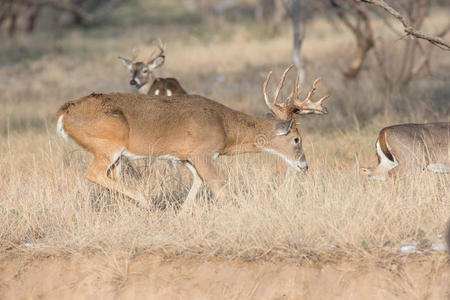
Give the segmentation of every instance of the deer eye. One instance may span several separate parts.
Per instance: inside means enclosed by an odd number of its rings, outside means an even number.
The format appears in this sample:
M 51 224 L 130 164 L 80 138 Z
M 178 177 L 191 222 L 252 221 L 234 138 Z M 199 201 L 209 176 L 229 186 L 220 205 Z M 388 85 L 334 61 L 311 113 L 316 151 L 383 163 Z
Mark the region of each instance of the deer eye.
M 142 73 L 145 74 L 149 73 L 148 72 L 148 70 L 147 69 L 143 69 Z
M 293 140 L 294 144 L 299 144 L 300 142 L 300 138 L 299 137 L 295 137 Z

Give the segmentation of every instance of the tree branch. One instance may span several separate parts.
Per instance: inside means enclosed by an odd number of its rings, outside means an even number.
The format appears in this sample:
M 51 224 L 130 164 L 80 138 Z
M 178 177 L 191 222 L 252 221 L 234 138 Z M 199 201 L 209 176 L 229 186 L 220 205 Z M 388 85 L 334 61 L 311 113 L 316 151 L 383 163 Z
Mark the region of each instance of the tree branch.
M 426 40 L 438 47 L 444 50 L 450 51 L 450 42 L 446 41 L 442 38 L 436 36 L 432 36 L 428 34 L 415 29 L 410 23 L 410 22 L 407 18 L 403 16 L 393 8 L 387 4 L 384 0 L 354 0 L 358 2 L 363 2 L 367 3 L 372 4 L 383 9 L 393 16 L 401 22 L 407 35 L 411 35 L 417 38 Z

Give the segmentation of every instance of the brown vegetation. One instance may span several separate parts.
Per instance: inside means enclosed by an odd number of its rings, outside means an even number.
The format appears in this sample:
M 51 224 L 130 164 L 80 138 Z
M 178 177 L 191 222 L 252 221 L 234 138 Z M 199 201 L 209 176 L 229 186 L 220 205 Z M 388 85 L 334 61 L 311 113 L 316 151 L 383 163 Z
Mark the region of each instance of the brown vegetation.
M 291 62 L 292 39 L 288 24 L 278 37 L 267 37 L 260 27 L 233 23 L 192 23 L 176 14 L 164 16 L 173 22 L 160 26 L 138 25 L 119 12 L 114 17 L 123 20 L 120 26 L 114 24 L 90 30 L 68 29 L 64 36 L 55 40 L 38 31 L 35 36 L 16 36 L 16 40 L 2 42 L 0 60 L 0 252 L 3 258 L 2 265 L 2 288 L 11 288 L 7 293 L 19 293 L 33 286 L 45 296 L 55 289 L 39 280 L 51 273 L 77 277 L 82 266 L 93 265 L 93 287 L 102 292 L 103 280 L 112 283 L 107 287 L 133 289 L 135 272 L 150 274 L 149 270 L 135 269 L 144 262 L 153 263 L 161 258 L 181 260 L 166 266 L 168 274 L 192 260 L 217 261 L 203 269 L 194 262 L 184 274 L 215 274 L 236 263 L 228 274 L 238 274 L 241 266 L 253 278 L 259 269 L 247 268 L 242 259 L 254 266 L 266 267 L 261 276 L 273 279 L 299 276 L 293 284 L 297 291 L 308 285 L 313 296 L 320 282 L 341 282 L 344 290 L 358 292 L 357 287 L 368 282 L 371 292 L 378 279 L 385 298 L 419 298 L 423 295 L 441 295 L 448 286 L 448 256 L 442 251 L 431 250 L 431 244 L 444 244 L 446 226 L 450 213 L 450 176 L 419 172 L 396 182 L 371 182 L 358 174 L 359 167 L 377 162 L 374 147 L 378 131 L 388 125 L 400 123 L 449 121 L 449 83 L 450 61 L 447 51 L 434 51 L 429 57 L 434 76 L 420 72 L 409 86 L 396 85 L 387 89 L 373 57 L 369 56 L 356 80 L 349 82 L 342 77 L 340 67 L 349 55 L 354 43 L 352 35 L 336 24 L 319 18 L 312 21 L 302 50 L 309 74 L 304 87 L 311 86 L 314 77 L 321 76 L 321 93 L 331 95 L 327 105 L 329 113 L 326 118 L 298 117 L 298 128 L 303 137 L 303 148 L 308 155 L 309 171 L 306 175 L 296 174 L 277 158 L 264 154 L 249 154 L 216 160 L 215 165 L 219 174 L 228 179 L 225 188 L 227 203 L 220 204 L 213 200 L 207 188 L 202 188 L 191 213 L 183 213 L 178 209 L 191 183 L 190 174 L 181 169 L 182 181 L 177 180 L 171 166 L 149 161 L 136 164 L 143 177 L 138 180 L 125 175 L 123 179 L 145 193 L 147 201 L 155 207 L 150 213 L 129 205 L 118 195 L 99 190 L 85 180 L 84 175 L 92 160 L 91 156 L 74 143 L 66 143 L 55 134 L 54 112 L 65 102 L 96 92 L 136 92 L 127 84 L 127 76 L 116 56 L 142 43 L 142 37 L 165 37 L 167 59 L 160 76 L 176 75 L 189 92 L 205 96 L 252 115 L 263 116 L 267 111 L 263 99 L 262 86 L 266 73 L 272 68 L 277 79 Z M 392 39 L 392 61 L 399 61 L 403 53 L 396 48 L 404 43 L 384 28 L 382 20 L 373 18 L 374 32 L 386 31 L 386 39 Z M 433 18 L 424 21 L 424 29 L 442 29 L 447 21 L 447 14 L 433 10 Z M 400 253 L 400 247 L 412 243 L 430 255 Z M 151 10 L 143 0 L 142 6 L 153 14 L 147 20 L 155 24 L 166 10 Z M 258 296 L 268 279 L 249 281 Z M 187 290 L 198 282 L 168 276 L 178 287 L 185 281 Z M 95 259 L 104 255 L 106 263 L 97 265 L 88 261 L 91 254 Z M 140 289 L 146 280 L 136 277 L 136 289 Z M 334 271 L 335 267 L 356 270 L 349 273 Z M 316 271 L 321 265 L 332 273 Z M 29 270 L 19 261 L 26 262 L 31 259 Z M 91 282 L 74 280 L 74 286 Z M 342 265 L 328 265 L 341 259 Z M 73 282 L 63 275 L 63 282 Z M 241 288 L 246 294 L 254 290 Z M 80 258 L 81 263 L 69 263 Z

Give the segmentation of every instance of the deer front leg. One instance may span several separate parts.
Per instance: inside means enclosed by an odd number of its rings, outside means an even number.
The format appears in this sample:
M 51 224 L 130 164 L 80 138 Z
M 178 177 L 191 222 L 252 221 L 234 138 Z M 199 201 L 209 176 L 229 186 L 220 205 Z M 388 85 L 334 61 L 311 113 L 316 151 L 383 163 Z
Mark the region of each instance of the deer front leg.
M 193 181 L 191 187 L 191 188 L 185 201 L 183 206 L 186 208 L 187 207 L 191 208 L 194 202 L 195 202 L 196 196 L 203 182 L 203 181 L 200 177 L 196 169 L 190 162 L 186 162 L 185 164 L 186 166 L 191 172 L 193 176 Z
M 213 165 L 212 166 L 211 156 L 200 156 L 195 158 L 191 160 L 194 167 L 200 177 L 204 180 L 211 190 L 216 198 L 218 198 L 220 202 L 225 203 L 225 197 L 223 193 L 223 189 L 224 183 L 222 179 L 218 175 Z

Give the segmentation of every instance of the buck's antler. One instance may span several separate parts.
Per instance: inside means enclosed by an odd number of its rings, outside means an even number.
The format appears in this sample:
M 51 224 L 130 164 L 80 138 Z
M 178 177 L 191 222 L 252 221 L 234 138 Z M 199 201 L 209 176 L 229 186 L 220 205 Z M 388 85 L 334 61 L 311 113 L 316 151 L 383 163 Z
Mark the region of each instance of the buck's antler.
M 158 39 L 153 41 L 153 45 L 154 45 L 158 48 L 160 52 L 159 56 L 164 56 L 165 46 L 162 42 L 162 41 L 159 37 Z M 156 41 L 158 41 L 158 44 L 156 44 Z
M 295 95 L 295 87 L 294 89 L 294 94 L 292 106 L 294 114 L 328 114 L 327 108 L 322 105 L 329 97 L 328 95 L 325 96 L 318 100 L 319 101 L 313 102 L 311 99 L 314 94 L 316 90 L 317 86 L 321 79 L 319 77 L 314 81 L 312 89 L 308 92 L 307 96 L 303 101 L 299 101 L 299 91 L 297 95 Z M 298 77 L 297 80 L 298 82 Z
M 313 103 L 311 99 L 315 92 L 320 78 L 316 79 L 313 84 L 313 88 L 308 93 L 306 98 L 302 101 L 299 100 L 300 92 L 299 79 L 297 75 L 292 93 L 282 102 L 279 104 L 277 99 L 280 91 L 284 84 L 288 71 L 295 65 L 290 65 L 284 72 L 276 90 L 272 101 L 270 101 L 267 91 L 267 85 L 271 77 L 272 71 L 270 71 L 263 85 L 263 91 L 266 104 L 272 113 L 279 119 L 294 119 L 296 114 L 328 114 L 327 108 L 322 105 L 329 97 L 325 96 Z

